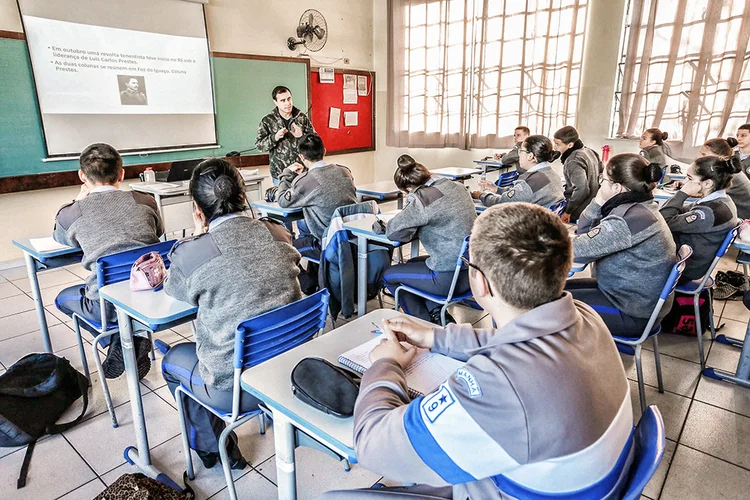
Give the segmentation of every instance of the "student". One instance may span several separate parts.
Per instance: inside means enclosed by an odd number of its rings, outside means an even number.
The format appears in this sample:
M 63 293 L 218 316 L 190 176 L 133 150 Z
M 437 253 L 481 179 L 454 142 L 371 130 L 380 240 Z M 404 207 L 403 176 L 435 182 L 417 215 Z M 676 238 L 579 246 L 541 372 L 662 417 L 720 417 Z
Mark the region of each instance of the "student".
M 244 211 L 246 204 L 244 182 L 238 170 L 222 159 L 210 159 L 201 163 L 192 174 L 190 189 L 194 202 L 195 231 L 193 236 L 176 243 L 170 254 L 171 265 L 165 285 L 166 294 L 198 307 L 194 342 L 181 343 L 171 347 L 163 359 L 162 374 L 173 394 L 180 384 L 188 387 L 199 400 L 219 410 L 232 412 L 233 366 L 235 329 L 240 322 L 300 299 L 301 293 L 297 278 L 300 255 L 291 244 L 291 236 L 282 224 L 266 219 L 254 220 Z M 188 398 L 185 408 L 190 427 L 190 446 L 198 454 L 206 468 L 212 468 L 219 459 L 218 439 L 225 426 L 224 422 Z M 227 442 L 233 469 L 244 469 L 246 462 L 239 451 L 236 435 Z M 242 397 L 240 410 L 244 412 L 258 409 L 258 400 L 245 392 Z
M 745 219 L 750 218 L 750 179 L 745 175 L 738 175 L 741 171 L 741 164 L 732 162 L 737 170 L 734 173 L 730 187 L 727 190 L 727 194 L 734 202 L 737 209 L 737 216 L 741 219 Z M 720 138 L 712 139 L 704 143 L 700 149 L 700 157 L 712 156 L 716 156 L 729 161 L 735 154 L 734 147 L 737 146 L 737 140 L 731 137 L 726 140 Z
M 598 178 L 603 168 L 602 163 L 597 153 L 583 144 L 576 129 L 571 126 L 565 126 L 555 132 L 554 137 L 555 148 L 562 154 L 563 171 L 565 179 L 565 198 L 568 202 L 562 218 L 564 223 L 576 222 L 583 211 L 595 197 L 599 188 Z
M 660 131 L 658 128 L 650 128 L 643 133 L 640 139 L 639 146 L 641 149 L 640 154 L 650 163 L 655 163 L 659 165 L 663 168 L 667 165 L 666 155 L 670 154 L 668 144 L 664 142 L 668 139 L 668 133 Z
M 602 175 L 601 187 L 596 197 L 581 215 L 577 235 L 573 238 L 574 261 L 578 263 L 596 262 L 596 279 L 576 279 L 568 281 L 566 288 L 574 298 L 590 305 L 602 317 L 613 336 L 640 337 L 647 324 L 675 260 L 676 247 L 667 225 L 659 213 L 652 192 L 661 176 L 661 167 L 654 163 L 649 164 L 638 154 L 617 154 L 609 160 Z M 662 310 L 661 321 L 670 309 L 669 302 Z
M 469 324 L 427 328 L 404 316 L 383 322 L 384 340 L 369 354 L 373 364 L 364 374 L 354 412 L 354 448 L 360 465 L 395 482 L 422 483 L 414 487 L 384 488 L 388 491 L 426 495 L 418 498 L 492 499 L 523 498 L 532 491 L 535 496 L 576 492 L 576 498 L 620 498 L 627 476 L 626 459 L 632 451 L 632 409 L 628 383 L 617 349 L 601 317 L 562 289 L 571 266 L 572 248 L 565 225 L 549 211 L 525 202 L 495 206 L 479 216 L 472 231 L 470 283 L 476 301 L 492 316 L 497 328 L 475 329 Z M 408 397 L 404 371 L 416 353 L 414 345 L 467 363 L 434 392 L 413 400 Z M 356 491 L 329 493 L 325 499 L 358 499 Z M 406 351 L 398 341 L 412 344 Z
M 120 191 L 119 187 L 125 175 L 120 154 L 111 145 L 98 142 L 87 147 L 80 155 L 78 175 L 83 184 L 78 195 L 73 202 L 65 205 L 57 213 L 53 238 L 60 243 L 83 249 L 82 266 L 90 273 L 85 285 L 76 285 L 63 289 L 54 300 L 59 310 L 69 316 L 74 314 L 97 323 L 101 323 L 101 312 L 96 270 L 96 261 L 100 257 L 143 246 L 157 243 L 164 230 L 156 204 L 152 196 L 134 191 Z M 103 339 L 101 344 L 109 347 L 103 366 L 104 376 L 109 379 L 118 377 L 125 371 L 119 334 Z M 151 343 L 148 338 L 138 336 L 134 338 L 139 377 L 143 377 L 149 372 Z M 117 321 L 114 307 L 107 301 L 105 310 L 108 323 Z M 95 338 L 99 333 L 82 322 L 81 327 L 90 331 Z
M 735 147 L 736 155 L 741 163 L 741 168 L 746 176 L 750 177 L 750 123 L 742 125 L 738 128 L 736 142 L 737 140 L 736 149 Z
M 680 191 L 664 204 L 660 211 L 667 223 L 678 246 L 688 244 L 694 251 L 687 263 L 680 281 L 684 282 L 700 279 L 704 276 L 728 232 L 739 224 L 736 206 L 726 191 L 731 185 L 734 172 L 739 169 L 739 160 L 734 156 L 730 161 L 711 156 L 697 159 L 690 165 L 685 182 Z M 700 198 L 693 204 L 684 205 L 689 197 Z
M 519 150 L 521 147 L 523 142 L 531 135 L 529 127 L 523 126 L 519 126 L 514 129 L 513 139 L 514 138 L 514 147 L 509 152 L 502 154 L 495 154 L 494 156 L 496 160 L 501 160 L 504 167 L 515 167 L 515 169 L 519 175 L 526 172 L 520 168 L 519 161 Z
M 510 188 L 497 188 L 496 193 L 476 191 L 472 192 L 472 198 L 480 200 L 486 207 L 501 203 L 514 202 L 528 202 L 548 207 L 564 199 L 563 187 L 560 178 L 548 164 L 560 157 L 560 152 L 554 151 L 551 141 L 546 137 L 539 135 L 533 135 L 526 139 L 519 150 L 519 166 L 525 173 L 521 174 Z
M 310 232 L 318 241 L 322 240 L 333 213 L 339 207 L 356 203 L 356 190 L 351 172 L 347 167 L 329 163 L 324 159 L 325 149 L 322 139 L 316 134 L 309 134 L 301 139 L 298 144 L 299 158 L 305 165 L 290 165 L 281 173 L 279 188 L 277 195 L 278 202 L 281 207 L 301 207 Z
M 387 223 L 386 236 L 393 241 L 408 242 L 417 237 L 429 255 L 415 258 L 406 263 L 393 266 L 386 270 L 383 281 L 392 294 L 399 285 L 410 285 L 430 293 L 446 295 L 450 288 L 463 241 L 469 234 L 476 217 L 476 208 L 466 188 L 462 185 L 442 177 L 432 178 L 428 169 L 408 155 L 401 155 L 397 161 L 398 167 L 394 174 L 394 182 L 401 191 L 408 192 L 404 209 Z M 412 294 L 403 292 L 398 295 L 404 310 L 407 314 L 440 324 L 440 305 Z M 463 293 L 469 289 L 467 271 L 462 271 L 456 284 L 455 294 Z M 446 321 L 454 321 L 446 312 Z

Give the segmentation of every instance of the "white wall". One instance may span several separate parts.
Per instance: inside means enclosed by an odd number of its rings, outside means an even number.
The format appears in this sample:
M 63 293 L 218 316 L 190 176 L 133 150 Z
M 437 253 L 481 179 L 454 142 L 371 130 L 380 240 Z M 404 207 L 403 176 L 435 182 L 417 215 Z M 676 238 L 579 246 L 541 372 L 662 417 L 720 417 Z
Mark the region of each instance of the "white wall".
M 256 0 L 211 0 L 206 9 L 210 45 L 212 51 L 282 56 L 295 56 L 286 47 L 287 38 L 294 35 L 300 16 L 308 8 L 318 9 L 328 21 L 329 38 L 325 49 L 312 54 L 314 66 L 319 64 L 360 69 L 371 69 L 373 48 L 372 26 L 373 2 L 386 4 L 384 0 L 360 0 L 348 2 L 337 0 L 286 0 L 279 2 Z M 78 191 L 77 186 L 19 193 L 0 195 L 0 267 L 16 264 L 23 254 L 10 243 L 13 239 L 51 234 L 55 214 L 61 205 L 73 199 Z M 332 156 L 332 160 L 350 167 L 359 183 L 367 183 L 373 180 L 374 152 Z M 22 28 L 16 0 L 0 0 L 0 30 L 20 32 Z M 343 57 L 351 59 L 348 66 L 343 65 Z M 258 124 L 248 124 L 252 129 Z

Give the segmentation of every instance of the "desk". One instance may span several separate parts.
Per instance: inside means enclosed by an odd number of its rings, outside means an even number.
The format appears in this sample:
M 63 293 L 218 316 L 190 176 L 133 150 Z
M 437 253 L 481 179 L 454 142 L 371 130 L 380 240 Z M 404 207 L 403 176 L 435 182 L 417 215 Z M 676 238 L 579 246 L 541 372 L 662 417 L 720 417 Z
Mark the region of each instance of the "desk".
M 465 180 L 470 179 L 473 175 L 482 174 L 484 170 L 475 168 L 450 167 L 430 170 L 433 175 L 436 175 L 450 178 L 451 180 L 463 183 Z
M 278 499 L 297 499 L 294 451 L 294 429 L 298 429 L 350 461 L 356 463 L 353 439 L 353 418 L 338 418 L 319 411 L 295 398 L 290 388 L 290 373 L 300 360 L 307 357 L 321 357 L 336 365 L 340 354 L 365 342 L 377 335 L 370 333 L 373 328 L 371 322 L 379 324 L 385 319 L 403 315 L 391 309 L 379 309 L 263 363 L 244 371 L 241 377 L 241 385 L 243 389 L 259 399 L 273 412 L 274 437 L 277 471 Z
M 179 182 L 157 182 L 153 183 L 137 182 L 130 185 L 131 190 L 153 195 L 154 197 L 165 228 L 165 233 L 169 233 L 193 228 L 194 224 L 192 217 L 192 206 L 188 205 L 192 200 L 189 191 L 189 180 Z M 262 200 L 264 196 L 261 182 L 268 176 L 246 173 L 240 170 L 246 186 L 246 192 L 257 190 L 258 200 Z
M 259 201 L 255 201 L 250 204 L 252 208 L 258 210 L 262 217 L 271 217 L 288 221 L 298 220 L 304 218 L 302 208 L 283 208 L 276 202 L 271 203 L 261 200 Z
M 125 449 L 125 458 L 150 477 L 155 478 L 160 473 L 151 464 L 147 432 L 144 415 L 133 340 L 133 321 L 137 321 L 148 326 L 154 332 L 189 321 L 195 317 L 198 308 L 168 296 L 163 289 L 157 292 L 149 291 L 131 292 L 128 279 L 118 283 L 102 287 L 99 291 L 100 296 L 114 305 L 116 309 L 126 375 L 136 437 L 137 447 L 129 447 Z
M 57 268 L 81 261 L 83 255 L 80 248 L 67 247 L 45 252 L 37 251 L 28 238 L 13 240 L 12 244 L 23 251 L 31 290 L 38 318 L 43 341 L 46 352 L 53 353 L 53 348 L 50 340 L 43 302 L 41 296 L 37 274 L 41 270 Z
M 488 172 L 494 171 L 498 171 L 504 169 L 509 169 L 511 165 L 504 165 L 501 160 L 474 160 L 474 162 L 477 166 L 482 169 L 482 179 L 485 179 Z M 504 152 L 505 154 L 511 150 L 505 150 Z
M 357 202 L 362 202 L 364 197 L 375 198 L 381 201 L 387 197 L 392 196 L 398 196 L 397 205 L 399 210 L 403 208 L 403 193 L 398 189 L 393 181 L 382 181 L 374 183 L 356 186 Z
M 360 219 L 343 224 L 343 228 L 349 231 L 357 237 L 358 272 L 357 281 L 357 285 L 358 289 L 357 293 L 358 315 L 360 318 L 366 314 L 367 296 L 367 246 L 369 241 L 377 242 L 395 247 L 399 247 L 400 243 L 389 240 L 384 234 L 382 235 L 375 234 L 372 230 L 372 225 L 378 217 L 386 222 L 395 216 L 398 211 L 393 211 L 379 215 L 381 216 L 369 215 Z M 416 239 L 411 242 L 411 256 L 413 258 L 419 255 L 419 241 Z

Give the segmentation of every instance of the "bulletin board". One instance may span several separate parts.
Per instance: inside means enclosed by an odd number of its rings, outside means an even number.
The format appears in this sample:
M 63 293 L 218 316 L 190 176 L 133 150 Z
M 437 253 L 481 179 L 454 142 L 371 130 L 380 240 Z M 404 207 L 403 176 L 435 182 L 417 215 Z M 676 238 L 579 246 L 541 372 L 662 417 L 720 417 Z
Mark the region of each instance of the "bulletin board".
M 319 68 L 312 66 L 310 75 L 312 108 L 309 115 L 315 129 L 322 139 L 326 148 L 327 154 L 340 154 L 369 151 L 375 151 L 375 73 L 368 71 L 341 69 L 335 69 L 333 83 L 324 83 L 320 81 Z M 358 95 L 356 104 L 344 104 L 344 75 L 354 75 L 358 78 L 363 76 L 366 80 L 366 95 L 359 95 L 356 81 L 354 90 Z M 340 110 L 340 116 L 338 120 L 338 128 L 331 128 L 329 122 L 332 107 Z M 345 121 L 346 113 L 357 112 L 357 125 L 346 126 Z

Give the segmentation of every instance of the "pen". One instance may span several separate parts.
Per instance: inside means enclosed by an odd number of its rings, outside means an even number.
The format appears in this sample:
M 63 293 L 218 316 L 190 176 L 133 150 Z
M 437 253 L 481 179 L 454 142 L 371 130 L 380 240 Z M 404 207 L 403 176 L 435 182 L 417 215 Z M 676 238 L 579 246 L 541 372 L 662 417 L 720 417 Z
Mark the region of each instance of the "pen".
M 371 321 L 371 323 L 374 327 L 375 325 L 376 330 L 371 331 L 371 333 L 381 334 L 383 333 L 383 329 L 378 325 L 374 322 Z

